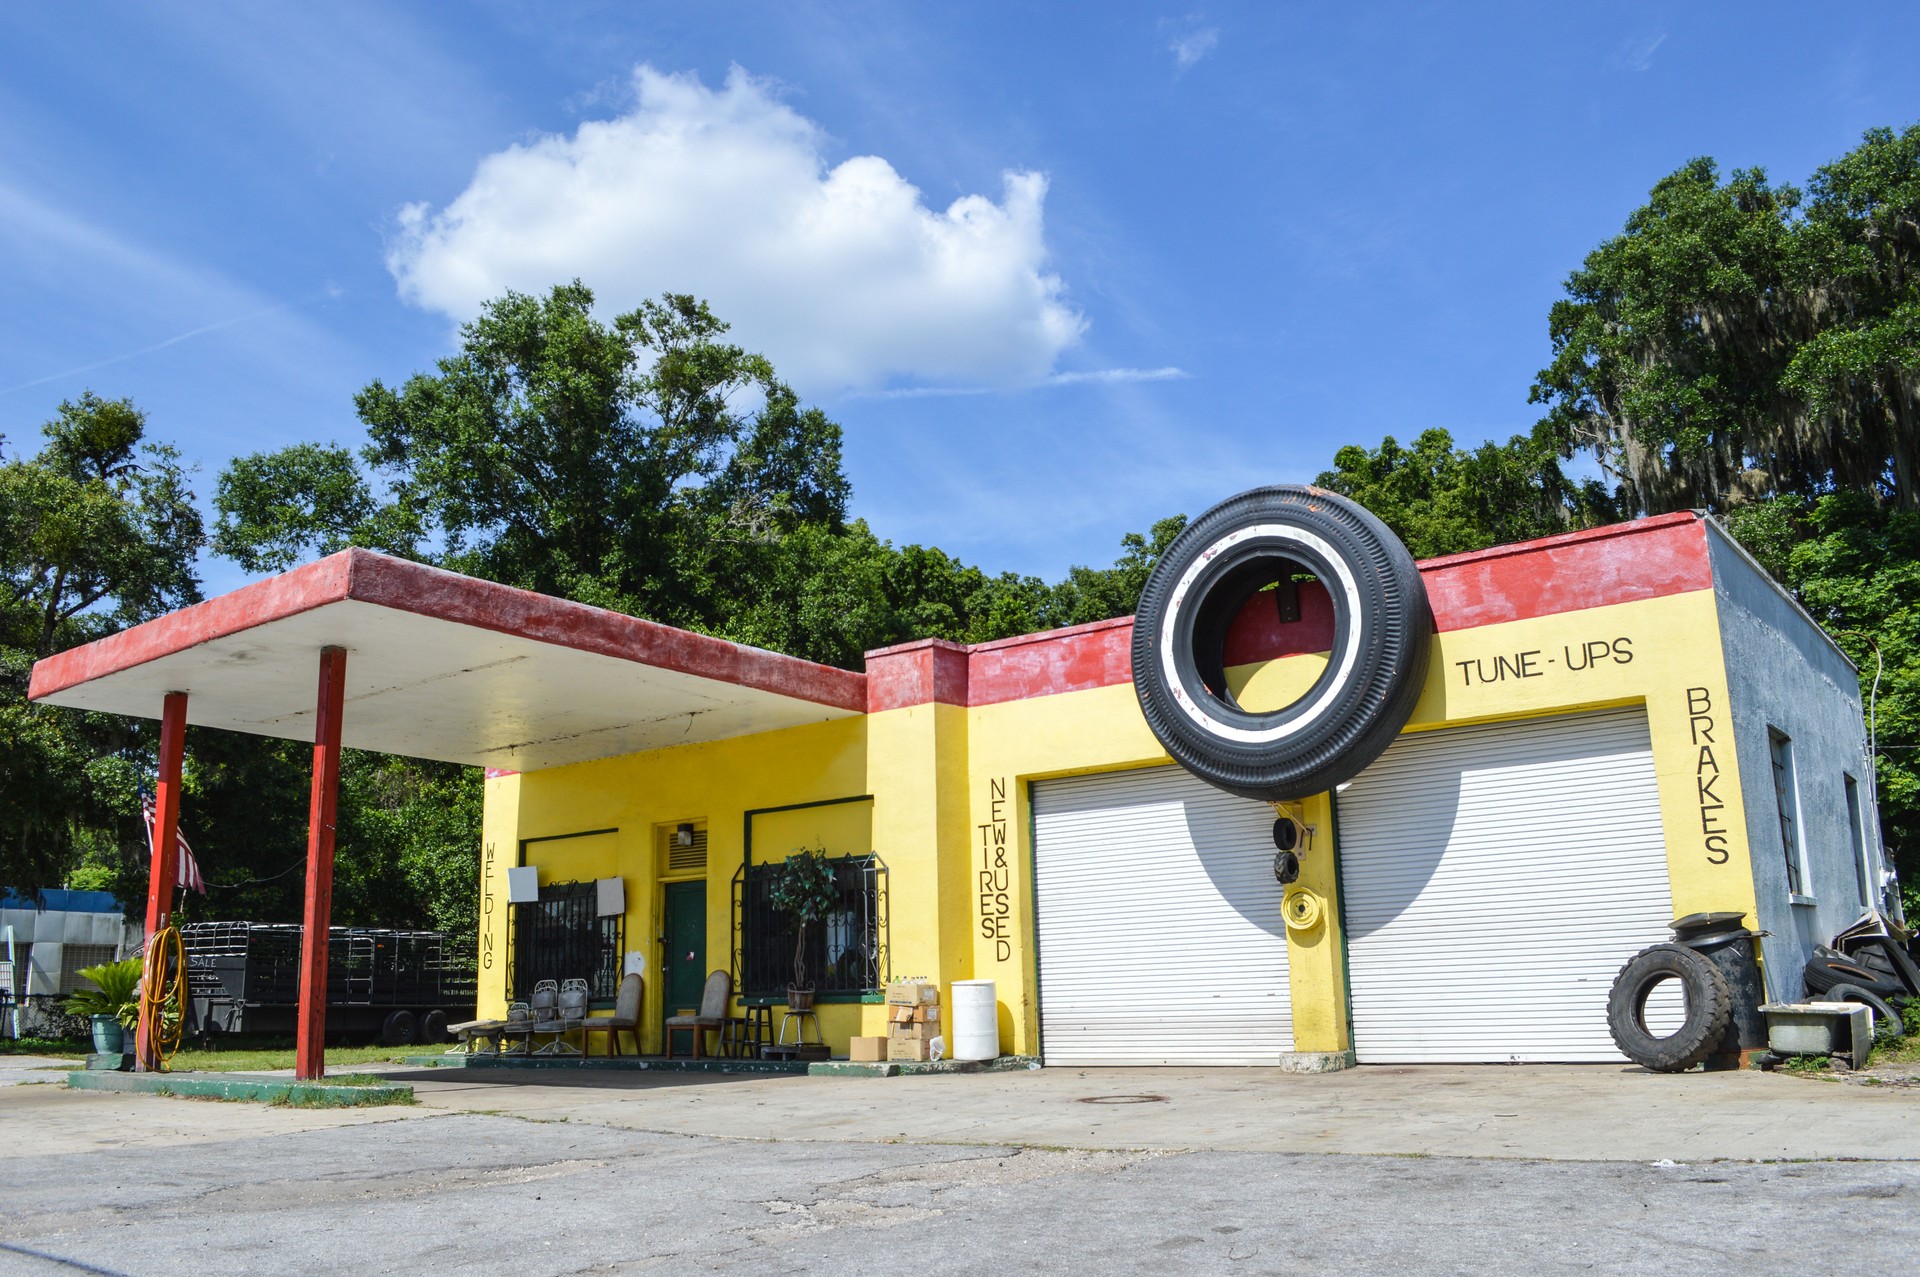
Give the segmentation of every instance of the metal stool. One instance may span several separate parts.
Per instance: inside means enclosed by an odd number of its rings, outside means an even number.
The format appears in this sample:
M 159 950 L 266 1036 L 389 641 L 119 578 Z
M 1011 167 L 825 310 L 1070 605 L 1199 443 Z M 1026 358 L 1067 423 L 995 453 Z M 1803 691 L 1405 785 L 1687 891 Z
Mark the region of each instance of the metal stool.
M 789 1045 L 786 1039 L 789 1023 L 797 1021 L 795 1025 L 796 1040 L 790 1045 L 797 1047 L 806 1046 L 805 1031 L 808 1024 L 812 1024 L 815 1036 L 815 1046 L 824 1043 L 816 1011 L 810 1008 L 805 1010 L 796 1011 L 790 1010 L 783 1012 L 779 1036 L 775 1045 L 784 1047 Z

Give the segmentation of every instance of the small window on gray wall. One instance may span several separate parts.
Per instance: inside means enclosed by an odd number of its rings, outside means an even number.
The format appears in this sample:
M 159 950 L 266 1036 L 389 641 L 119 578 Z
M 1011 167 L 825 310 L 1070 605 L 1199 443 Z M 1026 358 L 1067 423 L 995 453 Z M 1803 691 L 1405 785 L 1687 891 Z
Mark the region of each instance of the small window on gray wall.
M 1807 894 L 1800 853 L 1797 815 L 1798 805 L 1790 738 L 1769 726 L 1769 740 L 1777 810 L 1789 893 L 1795 896 Z
M 1873 903 L 1872 874 L 1869 854 L 1864 834 L 1864 823 L 1858 784 L 1852 775 L 1844 775 L 1846 803 L 1853 855 L 1857 873 L 1859 902 L 1863 907 Z

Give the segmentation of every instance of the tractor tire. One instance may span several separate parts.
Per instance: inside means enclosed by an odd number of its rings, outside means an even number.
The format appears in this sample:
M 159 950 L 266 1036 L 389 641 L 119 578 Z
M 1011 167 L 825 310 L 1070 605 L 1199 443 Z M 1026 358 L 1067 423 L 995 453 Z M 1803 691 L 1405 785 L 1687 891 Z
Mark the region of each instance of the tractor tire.
M 1682 945 L 1664 942 L 1640 951 L 1623 966 L 1612 986 L 1608 1001 L 1608 1027 L 1616 1046 L 1632 1061 L 1656 1072 L 1681 1072 L 1703 1062 L 1724 1044 L 1731 1018 L 1732 998 L 1725 977 L 1709 957 Z M 1675 978 L 1683 984 L 1687 1011 L 1685 1020 L 1678 1030 L 1667 1037 L 1655 1037 L 1646 1026 L 1645 1009 L 1649 994 L 1658 983 Z
M 1413 559 L 1399 539 L 1373 515 L 1342 497 L 1313 487 L 1278 485 L 1246 491 L 1206 511 L 1181 533 L 1155 566 L 1142 593 L 1131 644 L 1134 683 L 1144 716 L 1163 748 L 1190 773 L 1224 791 L 1263 802 L 1289 801 L 1328 791 L 1351 779 L 1382 754 L 1405 725 L 1425 684 L 1434 625 L 1424 585 Z M 1224 677 L 1227 631 L 1246 604 L 1268 586 L 1305 569 L 1323 582 L 1333 603 L 1334 635 L 1326 670 L 1300 700 L 1272 712 L 1250 712 L 1236 703 Z

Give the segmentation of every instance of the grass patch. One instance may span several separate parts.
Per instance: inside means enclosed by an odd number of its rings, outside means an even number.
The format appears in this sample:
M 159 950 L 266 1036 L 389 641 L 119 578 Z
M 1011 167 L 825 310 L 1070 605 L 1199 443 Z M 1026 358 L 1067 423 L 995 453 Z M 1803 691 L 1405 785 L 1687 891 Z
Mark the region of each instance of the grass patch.
M 1920 1063 L 1920 1033 L 1910 1032 L 1906 1037 L 1896 1040 L 1877 1039 L 1871 1057 L 1872 1064 L 1903 1064 Z
M 180 1072 L 260 1072 L 291 1069 L 297 1065 L 294 1041 L 284 1038 L 267 1038 L 258 1040 L 223 1041 L 216 1047 L 186 1046 L 171 1058 L 170 1070 Z M 441 1048 L 413 1046 L 331 1046 L 324 1052 L 327 1070 L 358 1065 L 400 1065 L 408 1057 L 432 1052 Z M 330 1073 L 328 1081 L 336 1080 Z
M 0 1039 L 0 1055 L 31 1055 L 65 1057 L 81 1057 L 92 1052 L 91 1040 L 80 1038 L 57 1038 L 24 1037 L 17 1039 Z

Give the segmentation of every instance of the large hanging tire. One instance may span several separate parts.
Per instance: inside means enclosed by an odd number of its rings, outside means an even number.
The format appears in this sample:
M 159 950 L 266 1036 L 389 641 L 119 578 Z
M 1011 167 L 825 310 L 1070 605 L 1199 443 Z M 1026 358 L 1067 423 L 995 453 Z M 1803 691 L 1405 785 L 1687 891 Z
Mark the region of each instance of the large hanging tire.
M 1608 1000 L 1608 1026 L 1615 1044 L 1631 1061 L 1656 1072 L 1680 1072 L 1702 1063 L 1720 1047 L 1727 1036 L 1733 1002 L 1725 977 L 1709 957 L 1682 945 L 1664 942 L 1641 951 L 1625 964 L 1614 981 Z M 1682 1027 L 1667 1037 L 1655 1037 L 1648 1029 L 1644 1013 L 1649 995 L 1658 984 L 1672 978 L 1682 982 L 1687 1010 Z
M 1390 745 L 1411 714 L 1425 682 L 1434 621 L 1415 561 L 1397 537 L 1373 515 L 1343 497 L 1312 487 L 1280 485 L 1251 489 L 1208 510 L 1185 529 L 1156 564 L 1142 593 L 1131 644 L 1135 688 L 1148 725 L 1171 757 L 1199 778 L 1227 792 L 1262 801 L 1289 801 L 1330 790 L 1357 775 Z M 1334 635 L 1327 667 L 1309 691 L 1293 704 L 1271 712 L 1246 711 L 1233 699 L 1224 673 L 1228 628 L 1256 593 L 1306 570 L 1323 582 L 1333 603 Z

